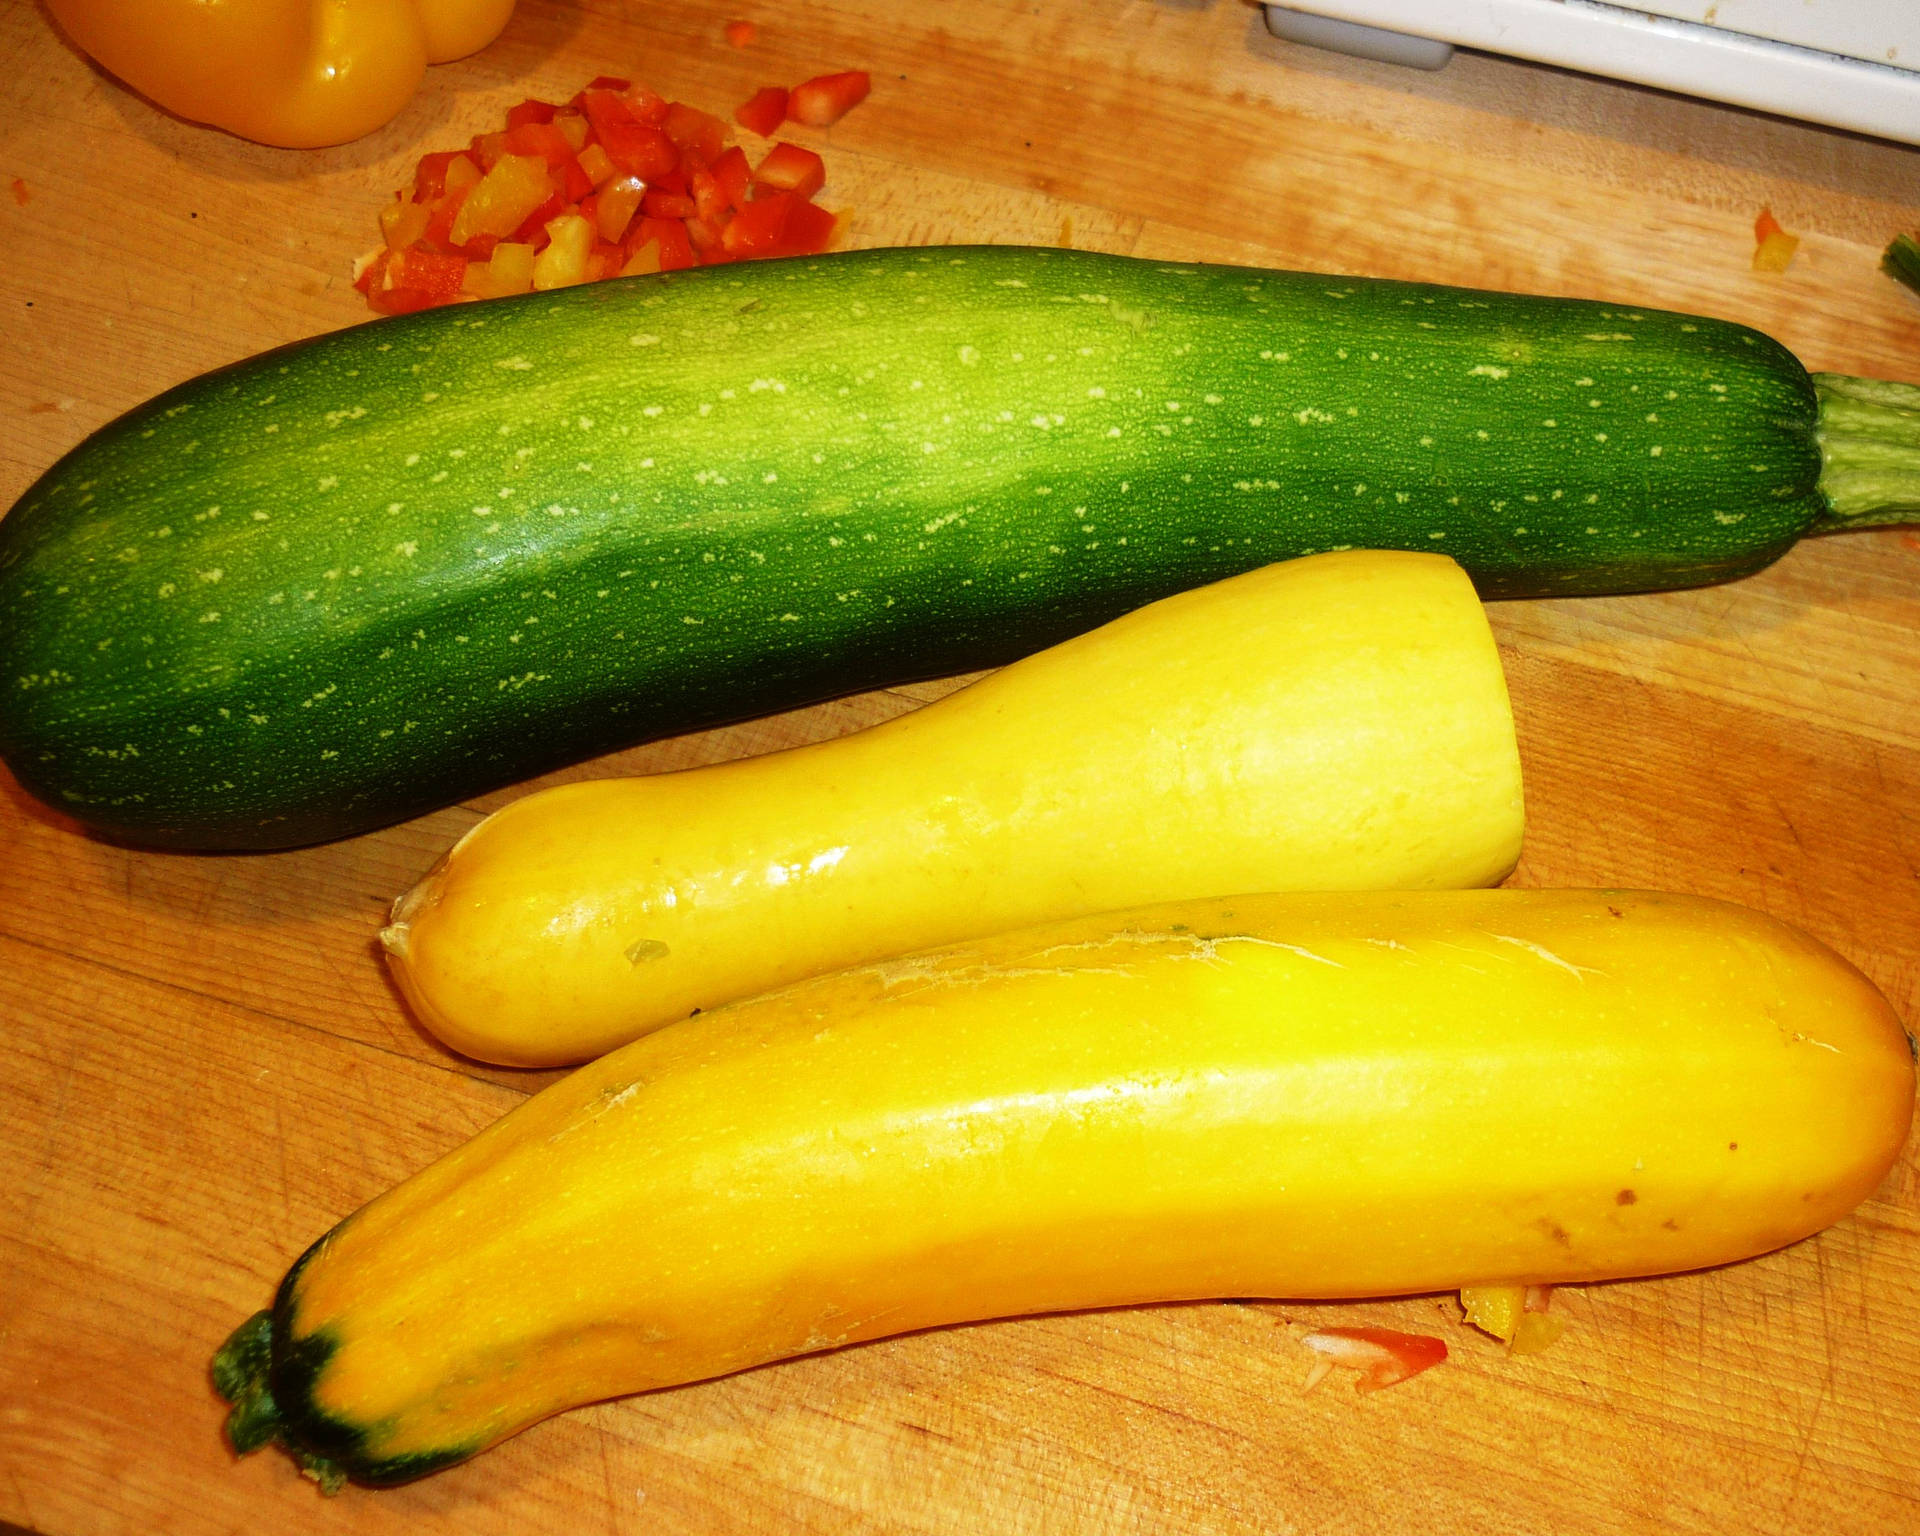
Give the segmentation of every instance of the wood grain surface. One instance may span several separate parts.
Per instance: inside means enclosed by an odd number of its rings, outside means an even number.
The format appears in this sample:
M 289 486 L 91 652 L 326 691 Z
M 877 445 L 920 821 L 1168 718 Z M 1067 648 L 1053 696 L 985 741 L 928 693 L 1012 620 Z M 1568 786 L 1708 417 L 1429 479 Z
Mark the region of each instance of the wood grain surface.
M 420 1484 L 323 1500 L 278 1454 L 236 1461 L 223 1446 L 208 1357 L 320 1230 L 502 1113 L 546 1078 L 456 1060 L 409 1022 L 373 940 L 387 903 L 507 792 L 336 846 L 262 857 L 165 856 L 108 845 L 33 802 L 0 777 L 0 1520 L 44 1536 L 139 1532 L 834 1533 L 1900 1532 L 1920 1529 L 1920 1178 L 1912 1151 L 1857 1214 L 1788 1252 L 1705 1274 L 1563 1292 L 1568 1332 L 1547 1354 L 1519 1359 L 1463 1327 L 1451 1297 L 1323 1307 L 1229 1302 L 998 1322 L 896 1339 L 569 1414 Z M 830 130 L 794 132 L 823 151 L 850 245 L 1021 241 L 1584 295 L 1726 315 L 1773 332 L 1816 368 L 1920 380 L 1920 304 L 1875 269 L 1887 237 L 1920 226 L 1920 151 L 1483 56 L 1428 76 L 1280 45 L 1239 0 L 824 0 L 807 6 L 655 0 L 523 1 L 504 38 L 475 59 L 439 68 L 395 124 L 335 151 L 271 151 L 167 117 L 88 66 L 33 5 L 0 7 L 0 337 L 0 507 L 92 428 L 190 374 L 366 317 L 349 268 L 376 241 L 375 212 L 425 150 L 457 146 L 525 95 L 567 96 L 598 72 L 627 73 L 722 114 L 760 85 L 853 66 L 873 72 L 871 100 Z M 1908 1020 L 1920 1019 L 1920 535 L 1897 528 L 1809 541 L 1760 577 L 1697 593 L 1495 606 L 1522 737 L 1530 828 L 1517 884 L 1656 886 L 1732 898 L 1802 925 L 1862 966 Z M 1299 1390 L 1309 1363 L 1283 1324 L 1318 1319 L 1389 1324 L 1444 1335 L 1449 1364 L 1384 1394 Z M 679 767 L 829 736 L 892 716 L 952 685 L 933 683 L 641 748 L 568 770 L 563 778 Z M 1753 274 L 1751 222 L 1764 203 L 1803 241 L 1786 274 Z M 722 42 L 732 17 L 760 23 L 752 48 Z

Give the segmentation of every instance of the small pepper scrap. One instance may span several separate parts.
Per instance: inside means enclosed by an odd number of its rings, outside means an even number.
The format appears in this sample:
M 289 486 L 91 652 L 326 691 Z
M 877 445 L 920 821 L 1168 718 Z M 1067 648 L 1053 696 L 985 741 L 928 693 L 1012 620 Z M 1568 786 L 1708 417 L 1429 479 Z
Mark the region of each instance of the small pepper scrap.
M 1459 1293 L 1466 1321 L 1475 1328 L 1507 1344 L 1511 1353 L 1518 1355 L 1538 1353 L 1554 1343 L 1566 1327 L 1565 1317 L 1548 1312 L 1553 1286 L 1490 1286 L 1465 1288 Z
M 1756 244 L 1752 260 L 1753 270 L 1764 272 L 1784 272 L 1791 262 L 1799 242 L 1798 237 L 1790 234 L 1781 227 L 1769 208 L 1763 207 L 1755 220 L 1754 231 Z
M 48 9 L 72 42 L 119 79 L 170 112 L 276 147 L 311 148 L 348 142 L 372 131 L 397 116 L 418 87 L 427 65 L 462 58 L 497 38 L 512 12 L 513 0 L 160 0 L 47 0 Z
M 1447 1360 L 1448 1350 L 1440 1338 L 1375 1327 L 1362 1326 L 1320 1328 L 1298 1336 L 1298 1342 L 1318 1356 L 1302 1390 L 1311 1391 L 1338 1365 L 1359 1372 L 1355 1390 L 1367 1392 L 1394 1385 Z

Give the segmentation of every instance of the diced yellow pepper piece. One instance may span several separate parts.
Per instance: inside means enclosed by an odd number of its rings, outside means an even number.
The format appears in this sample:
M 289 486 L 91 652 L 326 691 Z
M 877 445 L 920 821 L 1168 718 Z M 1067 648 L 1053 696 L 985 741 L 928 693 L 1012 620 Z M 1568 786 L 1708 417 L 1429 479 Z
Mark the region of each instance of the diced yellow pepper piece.
M 600 192 L 597 203 L 596 225 L 600 237 L 609 242 L 619 242 L 634 214 L 639 208 L 646 189 L 645 183 L 637 177 L 625 175 L 607 184 Z
M 503 242 L 494 248 L 487 263 L 471 262 L 467 269 L 465 291 L 478 298 L 495 298 L 528 292 L 531 288 L 536 257 L 534 247 L 525 243 Z
M 1559 1338 L 1566 1328 L 1566 1317 L 1549 1313 L 1522 1311 L 1509 1343 L 1510 1352 L 1517 1355 L 1533 1354 L 1543 1351 Z
M 622 277 L 656 274 L 661 270 L 659 242 L 656 238 L 647 241 L 628 258 L 618 275 Z
M 479 164 L 470 155 L 460 154 L 449 162 L 443 177 L 443 188 L 446 193 L 462 192 L 474 187 L 483 177 L 483 172 Z
M 1470 1325 L 1506 1343 L 1512 1343 L 1524 1317 L 1525 1288 L 1520 1286 L 1467 1287 L 1460 1292 L 1461 1302 Z
M 491 235 L 503 238 L 513 233 L 554 192 L 546 161 L 540 156 L 503 155 L 473 188 L 452 221 L 449 237 L 451 244 L 462 245 L 477 235 Z
M 397 199 L 380 210 L 379 219 L 386 246 L 393 251 L 399 251 L 413 244 L 424 235 L 431 217 L 431 206 L 414 202 L 410 199 Z
M 1783 272 L 1791 262 L 1799 243 L 1798 238 L 1778 229 L 1768 233 L 1757 245 L 1752 262 L 1753 270 L 1764 272 Z
M 576 160 L 596 188 L 610 180 L 619 173 L 617 167 L 600 144 L 593 143 L 577 153 Z
M 547 290 L 581 283 L 586 280 L 588 259 L 593 247 L 595 232 L 591 222 L 579 214 L 563 214 L 547 223 L 546 228 L 551 243 L 535 257 L 531 283 L 535 290 Z

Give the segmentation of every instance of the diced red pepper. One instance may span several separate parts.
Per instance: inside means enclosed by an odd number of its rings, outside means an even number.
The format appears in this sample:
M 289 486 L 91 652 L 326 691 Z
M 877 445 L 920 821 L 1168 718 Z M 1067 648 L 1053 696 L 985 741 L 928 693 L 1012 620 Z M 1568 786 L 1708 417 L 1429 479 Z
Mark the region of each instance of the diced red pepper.
M 626 260 L 626 253 L 620 244 L 596 239 L 589 253 L 587 268 L 587 281 L 601 281 L 618 275 Z
M 459 296 L 467 265 L 464 259 L 416 249 L 384 253 L 369 264 L 356 283 L 365 292 L 372 307 L 383 314 L 402 314 L 451 302 Z
M 666 98 L 640 83 L 635 83 L 626 88 L 622 95 L 629 109 L 638 121 L 659 128 L 666 123 L 671 105 Z
M 562 193 L 570 202 L 587 196 L 593 189 L 595 181 L 577 157 L 570 157 L 560 170 L 562 181 Z
M 621 93 L 599 88 L 588 88 L 574 99 L 588 119 L 594 133 L 604 141 L 608 131 L 620 131 L 640 122 Z
M 429 220 L 420 242 L 432 249 L 448 249 L 451 244 L 451 226 L 468 194 L 464 191 L 444 194 L 434 202 Z
M 698 259 L 704 264 L 732 259 L 723 247 L 723 227 L 715 222 L 696 217 L 681 222 L 688 240 Z
M 786 141 L 774 145 L 753 174 L 752 181 L 755 186 L 790 192 L 801 198 L 809 198 L 823 186 L 825 181 L 824 161 L 817 153 Z
M 466 151 L 432 152 L 422 157 L 416 170 L 414 185 L 413 201 L 423 204 L 432 203 L 444 193 L 447 168 Z
M 364 294 L 380 281 L 391 258 L 391 251 L 383 247 L 370 259 L 363 262 L 351 285 Z
M 689 189 L 695 205 L 695 217 L 717 228 L 725 222 L 732 208 L 724 191 L 710 170 L 697 168 L 689 171 Z M 700 244 L 697 235 L 694 244 Z
M 527 124 L 544 124 L 552 122 L 557 109 L 556 105 L 533 99 L 527 99 L 510 109 L 506 116 L 506 124 L 509 131 Z
M 837 216 L 813 202 L 801 200 L 789 210 L 783 248 L 774 254 L 783 255 L 806 255 L 817 254 L 828 249 L 838 226 Z
M 532 244 L 538 249 L 544 248 L 549 238 L 546 226 L 548 222 L 560 216 L 567 208 L 567 202 L 559 193 L 551 195 L 535 209 L 509 237 L 512 242 Z
M 866 71 L 850 71 L 813 78 L 793 88 L 789 93 L 788 118 L 808 126 L 822 127 L 831 125 L 866 98 L 870 91 L 870 77 Z
M 711 174 L 728 208 L 738 209 L 745 205 L 752 176 L 752 171 L 744 152 L 736 145 L 727 149 L 712 163 Z
M 436 253 L 415 248 L 394 253 L 387 270 L 386 279 L 391 285 L 425 292 L 438 301 L 447 301 L 459 293 L 467 265 L 466 258 Z
M 763 137 L 769 137 L 777 131 L 786 118 L 788 105 L 788 93 L 783 87 L 769 86 L 760 89 L 750 98 L 735 109 L 734 118 L 739 125 Z
M 480 166 L 482 170 L 490 170 L 505 151 L 504 146 L 506 131 L 475 135 L 471 142 L 468 153 Z
M 749 46 L 757 39 L 757 26 L 751 20 L 735 20 L 727 23 L 724 29 L 724 35 L 728 43 L 735 48 L 744 48 Z
M 489 298 L 632 273 L 676 271 L 701 264 L 825 250 L 837 228 L 837 218 L 808 200 L 825 182 L 821 157 L 795 144 L 773 144 L 756 170 L 743 149 L 726 144 L 727 125 L 718 118 L 619 77 L 599 77 L 564 106 L 528 97 L 507 112 L 505 129 L 475 136 L 467 150 L 425 154 L 417 164 L 412 198 L 401 192 L 381 216 L 384 245 L 357 266 L 355 283 L 376 311 L 394 314 L 470 298 Z M 743 126 L 771 134 L 794 104 L 790 93 L 768 86 L 736 113 Z M 835 115 L 865 93 L 864 78 L 847 75 L 809 83 L 837 93 Z
M 666 134 L 680 149 L 693 151 L 709 162 L 718 158 L 725 146 L 726 125 L 717 117 L 683 103 L 673 101 L 670 105 L 663 128 Z
M 622 244 L 630 256 L 650 241 L 657 242 L 661 271 L 683 270 L 696 264 L 696 258 L 690 241 L 686 224 L 678 219 L 666 219 L 643 216 L 633 222 Z
M 698 216 L 699 211 L 693 198 L 687 194 L 665 191 L 651 185 L 642 197 L 642 213 L 656 218 L 669 219 L 684 219 Z
M 625 97 L 609 91 L 584 92 L 583 107 L 598 139 L 609 158 L 623 172 L 648 181 L 677 167 L 680 151 L 662 129 L 637 119 Z
M 729 255 L 738 258 L 771 255 L 783 244 L 790 211 L 797 199 L 789 192 L 776 192 L 765 197 L 751 201 L 723 227 L 721 234 L 723 248 Z
M 1337 1364 L 1361 1372 L 1355 1388 L 1360 1391 L 1378 1390 L 1404 1380 L 1446 1360 L 1448 1351 L 1443 1339 L 1374 1327 L 1331 1327 L 1303 1335 L 1298 1342 L 1320 1356 L 1306 1383 L 1311 1389 Z
M 523 123 L 507 131 L 500 144 L 503 153 L 542 157 L 556 172 L 575 156 L 573 147 L 560 130 L 549 121 L 542 123 Z

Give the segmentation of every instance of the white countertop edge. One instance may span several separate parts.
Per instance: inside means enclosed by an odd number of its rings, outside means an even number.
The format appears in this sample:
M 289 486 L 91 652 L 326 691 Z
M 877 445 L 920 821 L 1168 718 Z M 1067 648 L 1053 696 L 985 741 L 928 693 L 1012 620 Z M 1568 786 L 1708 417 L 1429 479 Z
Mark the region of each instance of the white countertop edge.
M 1443 5 L 1429 0 L 1292 0 L 1283 8 L 1617 78 L 1920 146 L 1920 73 L 1585 0 L 1464 0 Z

